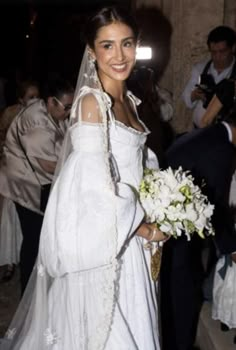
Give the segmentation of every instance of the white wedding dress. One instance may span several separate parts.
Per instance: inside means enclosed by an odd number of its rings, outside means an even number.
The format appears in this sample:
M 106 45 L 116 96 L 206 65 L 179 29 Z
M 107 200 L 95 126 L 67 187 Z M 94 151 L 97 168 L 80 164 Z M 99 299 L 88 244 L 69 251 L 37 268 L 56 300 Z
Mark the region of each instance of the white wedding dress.
M 148 131 L 140 132 L 113 119 L 109 121 L 108 128 L 110 154 L 109 159 L 115 181 L 115 193 L 111 190 L 107 173 L 106 157 L 104 157 L 104 131 L 102 125 L 76 122 L 70 129 L 73 149 L 55 184 L 49 199 L 42 230 L 37 268 L 36 286 L 47 284 L 45 297 L 45 291 L 35 296 L 30 308 L 32 313 L 21 329 L 22 336 L 14 324 L 8 330 L 6 343 L 13 342 L 14 348 L 6 345 L 1 349 L 34 350 L 95 350 L 99 349 L 110 350 L 159 350 L 158 316 L 156 286 L 150 276 L 150 252 L 144 249 L 143 239 L 133 234 L 142 220 L 144 214 L 137 198 L 137 191 L 143 174 L 144 146 Z M 111 261 L 114 243 L 114 225 L 116 229 L 116 247 L 119 254 L 116 267 Z M 114 296 L 111 288 L 115 281 Z M 23 317 L 19 313 L 18 318 Z

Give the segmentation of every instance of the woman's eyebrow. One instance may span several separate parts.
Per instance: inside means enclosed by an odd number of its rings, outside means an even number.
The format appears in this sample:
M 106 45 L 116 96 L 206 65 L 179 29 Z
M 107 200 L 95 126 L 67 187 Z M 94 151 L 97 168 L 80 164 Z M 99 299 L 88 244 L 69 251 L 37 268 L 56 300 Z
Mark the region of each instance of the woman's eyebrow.
M 107 40 L 103 40 L 99 41 L 99 44 L 108 43 L 113 43 L 117 40 L 113 40 L 105 39 Z M 121 42 L 123 42 L 127 40 L 131 40 L 130 39 L 134 40 L 134 38 L 132 35 L 131 37 L 127 37 L 122 39 Z

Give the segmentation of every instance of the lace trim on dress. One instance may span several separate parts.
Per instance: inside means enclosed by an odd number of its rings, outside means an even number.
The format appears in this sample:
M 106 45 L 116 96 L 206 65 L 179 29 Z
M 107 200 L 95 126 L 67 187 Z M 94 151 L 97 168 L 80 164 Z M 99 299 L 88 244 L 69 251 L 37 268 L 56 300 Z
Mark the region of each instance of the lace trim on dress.
M 146 135 L 150 133 L 150 132 L 147 128 L 143 123 L 141 123 L 144 127 L 145 131 L 140 131 L 132 127 L 125 124 L 118 120 L 115 120 L 115 123 L 119 125 L 122 128 L 131 132 L 132 133 L 137 135 L 138 134 L 142 134 Z
M 43 265 L 41 264 L 40 263 L 37 267 L 37 274 L 42 277 L 45 275 L 45 269 Z
M 47 346 L 56 344 L 57 342 L 58 337 L 57 337 L 56 333 L 55 333 L 49 328 L 47 328 L 44 334 L 45 338 L 45 341 Z
M 5 335 L 7 339 L 12 340 L 14 337 L 16 333 L 17 329 L 15 328 L 9 329 L 11 328 L 9 328 L 6 333 Z
M 118 272 L 119 268 L 119 263 L 116 258 L 118 246 L 118 241 L 116 217 L 114 219 L 113 232 L 110 233 L 113 241 L 112 246 L 113 251 L 111 264 L 104 273 L 104 280 L 101 286 L 103 294 L 103 298 L 101 301 L 103 305 L 104 312 L 94 334 L 88 341 L 88 349 L 95 350 L 103 350 L 108 339 L 113 321 L 114 313 L 117 297 L 117 292 L 116 287 L 119 276 Z M 110 118 L 111 104 L 111 99 L 107 94 L 99 90 L 84 86 L 81 90 L 77 101 L 79 102 L 85 94 L 91 93 L 94 95 L 98 102 L 102 117 L 103 143 L 106 168 L 107 183 L 113 194 L 113 198 L 110 204 L 115 207 L 116 200 L 115 195 L 115 175 L 112 168 L 112 164 L 110 158 L 110 148 L 108 136 L 108 115 Z M 79 118 L 79 122 L 82 126 L 83 121 Z

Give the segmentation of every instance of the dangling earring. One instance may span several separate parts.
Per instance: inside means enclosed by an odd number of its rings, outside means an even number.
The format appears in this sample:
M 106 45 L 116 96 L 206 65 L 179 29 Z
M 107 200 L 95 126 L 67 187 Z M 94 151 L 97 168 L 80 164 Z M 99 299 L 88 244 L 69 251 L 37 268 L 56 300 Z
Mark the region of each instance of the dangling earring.
M 88 51 L 88 54 L 89 64 L 94 66 L 96 61 L 95 56 L 94 58 L 90 51 Z
M 95 65 L 96 61 L 97 60 L 93 57 L 91 57 L 91 60 L 94 65 Z
M 96 75 L 97 77 L 96 68 L 96 60 L 90 53 L 89 55 L 89 64 L 90 70 L 92 73 L 92 74 L 91 78 L 95 80 L 95 77 L 97 80 Z
M 89 49 L 88 54 L 89 72 L 89 77 L 92 82 L 93 80 L 93 84 L 96 86 L 98 86 L 100 84 L 99 79 L 97 74 L 96 59 L 93 55 Z

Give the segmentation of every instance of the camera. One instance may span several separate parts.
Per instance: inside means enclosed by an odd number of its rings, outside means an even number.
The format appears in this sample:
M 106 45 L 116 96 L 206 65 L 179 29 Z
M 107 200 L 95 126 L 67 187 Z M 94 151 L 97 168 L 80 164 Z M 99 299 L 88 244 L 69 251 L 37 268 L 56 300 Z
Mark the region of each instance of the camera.
M 215 93 L 215 89 L 216 85 L 212 75 L 203 73 L 200 77 L 200 83 L 198 86 L 204 93 L 206 98 L 203 104 L 203 108 L 207 108 L 208 105 Z

